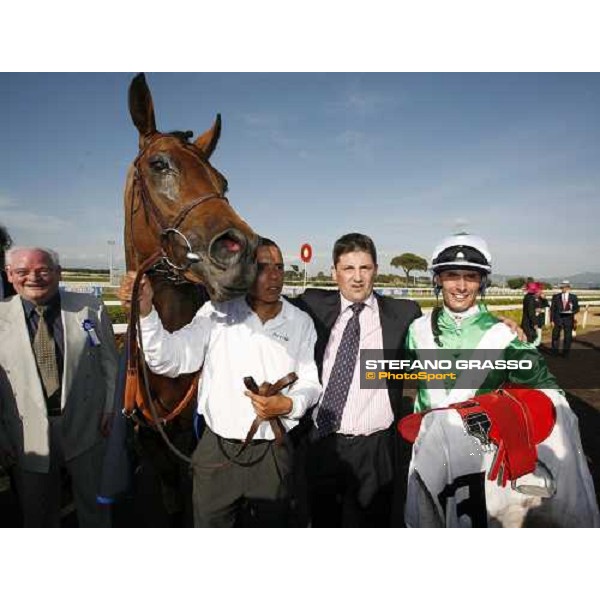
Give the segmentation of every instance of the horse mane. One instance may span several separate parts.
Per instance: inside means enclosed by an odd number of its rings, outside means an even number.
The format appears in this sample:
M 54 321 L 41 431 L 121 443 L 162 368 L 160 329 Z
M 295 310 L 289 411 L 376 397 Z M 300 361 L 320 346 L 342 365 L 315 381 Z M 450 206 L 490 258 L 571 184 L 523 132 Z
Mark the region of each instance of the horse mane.
M 191 138 L 193 138 L 193 132 L 192 130 L 188 130 L 184 131 L 174 130 L 176 131 L 172 131 L 168 132 L 168 135 L 172 135 L 180 140 L 185 143 L 191 143 Z

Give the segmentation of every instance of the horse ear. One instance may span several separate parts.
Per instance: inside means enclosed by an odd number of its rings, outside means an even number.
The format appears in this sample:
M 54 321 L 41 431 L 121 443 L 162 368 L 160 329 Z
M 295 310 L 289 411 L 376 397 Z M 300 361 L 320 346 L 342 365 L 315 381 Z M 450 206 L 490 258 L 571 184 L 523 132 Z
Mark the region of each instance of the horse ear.
M 197 138 L 194 143 L 205 155 L 209 159 L 215 149 L 219 139 L 221 131 L 221 115 L 217 114 L 216 120 L 212 127 Z
M 152 97 L 146 82 L 144 74 L 140 72 L 132 81 L 129 88 L 129 97 L 128 95 L 130 113 L 133 121 L 140 134 L 140 147 L 142 147 L 144 139 L 148 136 L 156 132 L 156 128 L 154 111 Z

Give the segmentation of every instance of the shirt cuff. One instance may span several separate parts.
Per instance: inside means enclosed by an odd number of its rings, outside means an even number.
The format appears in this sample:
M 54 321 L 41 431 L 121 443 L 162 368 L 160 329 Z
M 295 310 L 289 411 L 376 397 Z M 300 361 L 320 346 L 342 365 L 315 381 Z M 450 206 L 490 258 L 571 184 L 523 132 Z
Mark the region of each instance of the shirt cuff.
M 285 418 L 295 420 L 299 420 L 303 416 L 306 411 L 306 403 L 304 395 L 300 395 L 284 394 L 291 399 L 292 403 L 292 408 L 290 412 L 282 416 Z

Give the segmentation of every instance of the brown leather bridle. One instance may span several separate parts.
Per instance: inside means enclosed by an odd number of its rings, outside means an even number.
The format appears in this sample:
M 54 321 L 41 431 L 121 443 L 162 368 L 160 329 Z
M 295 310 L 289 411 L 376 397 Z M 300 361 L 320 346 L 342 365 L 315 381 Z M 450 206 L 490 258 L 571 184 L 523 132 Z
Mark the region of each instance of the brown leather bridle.
M 155 267 L 157 263 L 163 262 L 177 279 L 184 278 L 191 265 L 202 260 L 200 256 L 194 252 L 188 239 L 179 229 L 181 225 L 190 212 L 202 204 L 210 200 L 220 200 L 229 204 L 211 170 L 206 163 L 206 159 L 196 147 L 191 144 L 184 144 L 183 149 L 199 159 L 199 163 L 205 171 L 211 183 L 213 190 L 190 201 L 183 206 L 170 222 L 164 216 L 149 192 L 145 181 L 141 173 L 140 161 L 148 151 L 150 143 L 158 139 L 174 137 L 167 134 L 156 133 L 149 137 L 144 147 L 140 151 L 133 163 L 134 171 L 131 190 L 130 217 L 130 229 L 133 233 L 134 199 L 137 187 L 139 190 L 139 194 L 142 206 L 146 215 L 151 214 L 159 230 L 160 245 L 162 252 L 155 264 L 151 265 L 148 269 Z M 187 248 L 186 259 L 188 263 L 184 266 L 178 266 L 174 258 L 170 257 L 166 247 L 168 238 L 171 233 L 180 237 L 184 242 Z
M 183 148 L 198 158 L 200 163 L 205 170 L 214 190 L 194 199 L 185 205 L 170 221 L 165 218 L 150 194 L 140 168 L 140 162 L 148 150 L 150 142 L 160 138 L 173 137 L 165 134 L 156 133 L 149 137 L 133 163 L 134 170 L 131 191 L 130 214 L 130 231 L 133 239 L 133 220 L 136 189 L 139 190 L 140 201 L 146 215 L 152 216 L 159 230 L 160 246 L 139 266 L 133 287 L 128 327 L 127 358 L 127 370 L 123 412 L 127 417 L 133 417 L 139 407 L 144 417 L 154 425 L 171 451 L 184 461 L 190 462 L 189 458 L 178 450 L 171 442 L 165 432 L 163 426 L 183 412 L 197 394 L 199 378 L 199 373 L 195 376 L 183 399 L 166 415 L 159 418 L 151 393 L 146 363 L 140 355 L 143 350 L 140 328 L 139 299 L 139 289 L 142 276 L 162 263 L 169 278 L 179 283 L 184 282 L 197 283 L 185 276 L 192 264 L 201 260 L 200 256 L 194 252 L 188 239 L 179 229 L 184 220 L 195 208 L 212 199 L 229 202 L 222 192 L 210 169 L 206 164 L 206 159 L 196 147 L 187 143 Z M 169 256 L 167 246 L 167 238 L 172 232 L 182 238 L 187 248 L 186 258 L 187 262 L 184 266 L 176 265 L 176 260 Z M 145 410 L 144 405 L 150 408 L 149 412 Z M 140 373 L 143 385 L 139 383 Z

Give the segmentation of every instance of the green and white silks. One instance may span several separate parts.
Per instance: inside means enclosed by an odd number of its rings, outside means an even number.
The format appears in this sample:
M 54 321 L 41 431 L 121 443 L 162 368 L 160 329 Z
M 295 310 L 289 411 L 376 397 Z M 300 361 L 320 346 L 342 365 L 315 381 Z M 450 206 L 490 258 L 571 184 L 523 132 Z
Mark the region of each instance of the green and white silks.
M 452 351 L 453 358 L 469 360 L 475 352 L 478 360 L 531 360 L 532 369 L 510 370 L 483 370 L 475 372 L 471 370 L 463 375 L 458 375 L 456 380 L 446 379 L 444 388 L 440 390 L 440 383 L 431 383 L 420 381 L 414 411 L 420 412 L 430 408 L 447 406 L 497 389 L 502 383 L 509 382 L 545 391 L 550 389 L 555 392 L 549 396 L 558 395 L 564 397 L 555 379 L 550 373 L 543 358 L 531 344 L 519 341 L 516 335 L 510 329 L 491 314 L 483 304 L 479 304 L 476 313 L 457 321 L 444 309 L 440 312 L 438 323 L 441 348 L 435 343 L 430 314 L 422 316 L 411 324 L 407 338 L 407 358 L 411 360 L 426 358 L 430 360 L 448 358 L 448 352 Z

